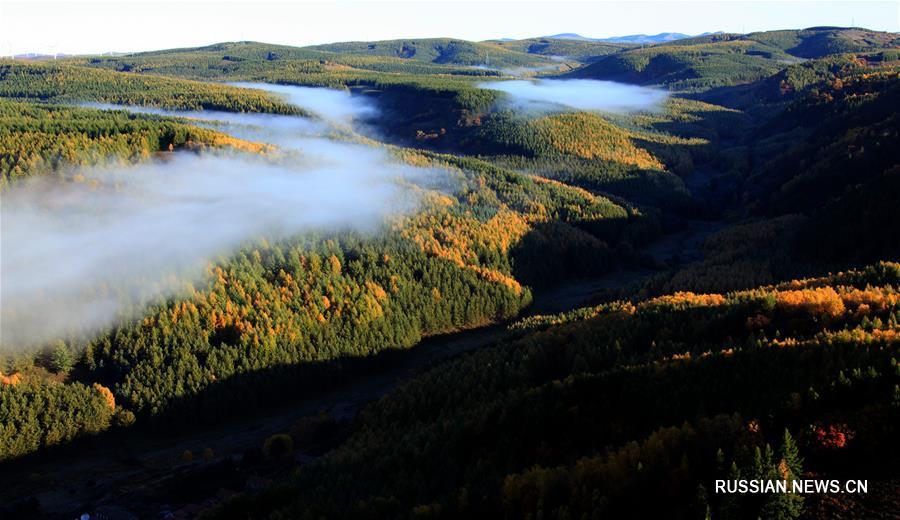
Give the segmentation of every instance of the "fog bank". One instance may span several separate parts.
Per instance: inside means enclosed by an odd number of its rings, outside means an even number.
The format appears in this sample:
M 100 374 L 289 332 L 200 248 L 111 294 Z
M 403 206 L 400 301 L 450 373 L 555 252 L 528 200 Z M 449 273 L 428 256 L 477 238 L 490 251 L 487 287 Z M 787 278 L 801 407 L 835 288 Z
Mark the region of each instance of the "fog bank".
M 560 67 L 552 65 L 529 67 L 522 66 L 503 68 L 495 68 L 484 65 L 476 65 L 470 67 L 476 69 L 496 72 L 504 76 L 519 77 L 526 77 L 535 75 L 541 72 L 554 71 L 558 71 Z
M 541 79 L 539 80 L 522 80 L 483 82 L 478 87 L 507 93 L 506 99 L 503 103 L 504 107 L 514 110 L 527 112 L 540 113 L 564 110 L 580 110 L 625 113 L 659 110 L 669 94 L 663 90 L 614 82 L 582 79 L 562 80 Z
M 263 90 L 280 96 L 288 102 L 304 108 L 330 122 L 346 124 L 358 119 L 374 116 L 377 111 L 368 99 L 358 96 L 353 96 L 349 91 L 323 88 L 246 82 L 234 82 L 233 86 Z

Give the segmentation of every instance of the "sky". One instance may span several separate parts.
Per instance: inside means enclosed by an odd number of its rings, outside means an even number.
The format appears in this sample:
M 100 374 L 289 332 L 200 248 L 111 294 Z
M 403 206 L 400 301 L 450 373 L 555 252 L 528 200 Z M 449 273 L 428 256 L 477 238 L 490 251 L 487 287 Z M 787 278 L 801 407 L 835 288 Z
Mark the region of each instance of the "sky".
M 305 0 L 258 1 L 240 0 L 107 0 L 88 2 L 80 0 L 0 0 L 0 56 L 30 52 L 78 54 L 109 52 L 126 52 L 205 45 L 218 42 L 251 40 L 299 46 L 340 41 L 366 41 L 400 38 L 446 37 L 474 40 L 501 38 L 521 38 L 566 33 L 595 37 L 672 32 L 695 34 L 718 31 L 741 32 L 826 25 L 855 26 L 895 32 L 900 31 L 900 1 L 774 1 L 703 0 L 699 1 L 626 1 L 400 0 L 313 1 Z

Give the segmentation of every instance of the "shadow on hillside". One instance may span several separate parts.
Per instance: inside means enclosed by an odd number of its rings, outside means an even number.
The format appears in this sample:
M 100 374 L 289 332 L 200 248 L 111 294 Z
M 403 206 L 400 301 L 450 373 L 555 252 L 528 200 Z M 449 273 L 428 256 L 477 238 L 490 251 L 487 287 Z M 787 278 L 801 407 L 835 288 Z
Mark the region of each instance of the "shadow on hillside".
M 153 488 L 174 478 L 188 478 L 197 468 L 188 470 L 181 456 L 184 450 L 194 450 L 198 456 L 206 447 L 215 447 L 215 461 L 242 460 L 258 451 L 264 439 L 271 434 L 287 431 L 300 419 L 326 411 L 338 422 L 347 423 L 363 405 L 384 395 L 400 382 L 440 361 L 495 341 L 503 335 L 507 322 L 501 322 L 487 327 L 426 338 L 411 348 L 390 348 L 366 357 L 345 356 L 338 359 L 277 366 L 239 374 L 212 383 L 197 394 L 171 400 L 164 413 L 154 416 L 142 416 L 134 426 L 85 437 L 0 464 L 0 517 L 31 517 L 64 511 L 76 514 L 91 509 L 121 493 L 150 493 Z M 205 493 L 217 483 L 223 486 L 236 478 L 233 469 L 212 476 L 196 490 Z
M 694 137 L 710 140 L 714 148 L 721 142 L 741 138 L 753 129 L 756 119 L 753 115 L 740 111 L 704 109 L 687 111 L 683 120 L 671 120 L 661 121 L 653 124 L 652 128 L 656 131 L 686 138 Z M 720 104 L 696 97 L 692 94 L 682 94 L 683 98 L 709 102 L 713 104 Z
M 597 192 L 609 193 L 623 198 L 636 205 L 646 207 L 649 211 L 660 210 L 686 216 L 695 214 L 698 209 L 696 202 L 685 188 L 680 178 L 672 173 L 660 170 L 635 170 L 628 176 L 596 183 L 574 183 L 587 189 Z
M 452 95 L 429 94 L 424 91 L 417 91 L 399 85 L 381 89 L 362 87 L 356 87 L 352 89 L 353 94 L 364 96 L 373 100 L 379 109 L 375 115 L 362 122 L 361 132 L 373 138 L 395 145 L 416 148 L 421 148 L 444 153 L 459 153 L 463 142 L 472 132 L 468 122 L 473 124 L 478 121 L 467 121 L 468 115 L 456 106 Z
M 760 82 L 715 87 L 699 92 L 682 94 L 683 97 L 739 110 L 744 110 L 763 103 L 776 101 L 777 97 L 769 95 L 772 89 L 768 88 L 767 79 Z M 777 93 L 777 82 L 774 86 Z
M 513 265 L 513 275 L 519 281 L 538 290 L 544 289 L 576 280 L 593 279 L 642 262 L 640 251 L 642 246 L 659 236 L 665 227 L 657 216 L 637 213 L 625 217 L 567 222 L 553 221 L 534 224 L 532 228 L 510 251 Z

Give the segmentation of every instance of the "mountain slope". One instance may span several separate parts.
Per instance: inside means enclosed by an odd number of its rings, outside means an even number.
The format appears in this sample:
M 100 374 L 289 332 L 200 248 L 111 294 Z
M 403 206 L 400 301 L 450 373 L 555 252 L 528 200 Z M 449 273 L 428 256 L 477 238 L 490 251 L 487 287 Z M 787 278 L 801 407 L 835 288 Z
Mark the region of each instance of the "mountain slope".
M 83 166 L 144 160 L 156 152 L 177 149 L 199 149 L 205 146 L 225 146 L 249 152 L 264 151 L 266 146 L 241 140 L 220 132 L 191 125 L 180 119 L 126 113 L 122 111 L 103 111 L 84 108 L 37 105 L 0 98 L 0 189 L 26 177 L 47 173 L 61 173 L 76 165 Z
M 900 35 L 859 29 L 813 28 L 797 31 L 771 31 L 744 35 L 734 34 L 715 34 L 693 37 L 643 48 L 627 50 L 600 58 L 594 63 L 570 73 L 570 77 L 601 79 L 651 85 L 663 85 L 673 90 L 700 90 L 749 83 L 771 75 L 791 64 L 807 58 L 818 58 L 848 52 L 870 52 L 882 49 L 892 49 L 900 46 Z
M 470 65 L 487 65 L 499 67 L 526 66 L 543 63 L 541 58 L 510 50 L 488 42 L 472 42 L 447 38 L 432 38 L 415 40 L 391 40 L 371 42 L 345 42 L 313 46 L 308 49 L 324 51 L 340 54 L 349 54 L 365 56 L 394 57 L 439 64 Z
M 348 518 L 571 517 L 666 518 L 776 518 L 796 518 L 805 505 L 808 514 L 816 514 L 818 499 L 787 495 L 715 495 L 708 483 L 717 478 L 833 478 L 856 471 L 868 472 L 872 480 L 897 482 L 898 451 L 893 440 L 897 426 L 895 355 L 899 344 L 900 301 L 894 288 L 900 281 L 900 264 L 892 263 L 826 278 L 803 280 L 726 295 L 678 293 L 636 303 L 616 302 L 563 315 L 526 320 L 511 328 L 519 337 L 435 367 L 364 411 L 352 434 L 340 447 L 264 494 L 243 497 L 223 506 L 213 518 L 314 518 L 338 515 Z M 862 497 L 883 515 L 891 509 L 891 486 L 883 486 Z
M 804 58 L 819 58 L 827 55 L 854 52 L 864 52 L 885 48 L 900 47 L 900 34 L 875 31 L 859 28 L 823 27 L 814 27 L 801 30 L 777 31 L 768 31 L 748 34 L 745 38 L 779 48 L 792 55 Z
M 23 100 L 77 103 L 90 101 L 106 103 L 142 105 L 177 110 L 217 110 L 239 112 L 261 112 L 300 115 L 310 115 L 301 109 L 265 92 L 259 90 L 149 75 L 127 74 L 106 70 L 53 63 L 22 63 L 0 59 L 0 97 Z
M 602 56 L 615 53 L 633 46 L 628 44 L 596 41 L 587 39 L 562 39 L 550 37 L 517 40 L 497 41 L 490 42 L 500 47 L 526 53 L 545 56 L 560 60 L 570 60 L 574 59 L 585 62 L 590 62 Z
M 662 85 L 672 90 L 704 90 L 714 87 L 745 83 L 761 79 L 775 73 L 784 66 L 784 61 L 791 59 L 789 55 L 778 49 L 747 40 L 729 40 L 720 38 L 713 41 L 698 43 L 684 43 L 680 41 L 674 43 L 627 50 L 600 58 L 593 63 L 569 73 L 566 77 L 608 80 L 645 85 Z
M 804 255 L 822 262 L 829 260 L 841 264 L 900 257 L 900 216 L 895 200 L 885 194 L 895 193 L 900 177 L 900 164 L 896 152 L 900 144 L 900 75 L 897 70 L 862 70 L 838 76 L 808 92 L 760 130 L 757 135 L 761 145 L 756 152 L 758 167 L 744 181 L 744 198 L 752 212 L 771 216 L 802 212 L 813 216 L 799 235 L 799 246 Z M 780 141 L 782 151 L 771 144 Z

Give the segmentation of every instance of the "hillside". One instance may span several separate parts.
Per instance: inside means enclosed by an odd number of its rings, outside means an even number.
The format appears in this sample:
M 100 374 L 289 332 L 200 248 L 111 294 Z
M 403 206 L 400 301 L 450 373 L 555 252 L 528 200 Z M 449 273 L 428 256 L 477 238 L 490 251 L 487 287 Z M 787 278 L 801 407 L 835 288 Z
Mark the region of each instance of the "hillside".
M 488 119 L 468 138 L 462 142 L 464 149 L 479 153 L 498 164 L 520 169 L 597 192 L 608 193 L 653 206 L 685 205 L 690 197 L 679 177 L 693 171 L 693 156 L 701 158 L 709 142 L 703 139 L 685 139 L 659 133 L 625 129 L 596 114 L 581 112 L 549 115 L 528 119 L 505 113 L 497 114 Z
M 862 28 L 814 27 L 808 29 L 789 31 L 770 31 L 747 34 L 745 38 L 776 47 L 794 56 L 805 58 L 820 58 L 828 55 L 855 52 L 867 52 L 879 49 L 900 47 L 900 37 L 895 33 L 873 31 Z
M 169 78 L 131 74 L 122 74 L 103 70 L 48 63 L 31 63 L 23 64 L 13 61 L 0 61 L 0 97 L 34 101 L 49 101 L 74 103 L 90 101 L 106 103 L 130 104 L 173 109 L 200 110 L 218 110 L 240 112 L 261 112 L 304 115 L 302 111 L 267 93 L 249 89 Z
M 472 66 L 505 68 L 537 66 L 553 64 L 539 55 L 531 55 L 525 51 L 499 45 L 494 42 L 473 42 L 443 38 L 417 40 L 394 40 L 374 42 L 346 42 L 304 47 L 295 47 L 254 42 L 227 42 L 201 47 L 164 50 L 107 57 L 94 57 L 89 60 L 90 65 L 127 71 L 153 72 L 158 74 L 181 75 L 199 78 L 241 70 L 257 73 L 263 70 L 298 64 L 309 66 L 330 62 L 366 69 L 389 71 L 473 75 L 484 75 L 490 73 Z
M 841 55 L 834 59 L 811 60 L 800 66 L 802 74 L 789 73 L 797 88 L 782 91 L 765 111 L 763 122 L 719 152 L 718 162 L 725 171 L 707 182 L 705 189 L 711 189 L 738 221 L 705 242 L 703 260 L 661 277 L 644 287 L 644 294 L 656 295 L 681 288 L 690 290 L 723 291 L 741 289 L 811 273 L 818 273 L 900 256 L 900 238 L 895 224 L 899 218 L 893 198 L 900 178 L 895 150 L 900 139 L 896 130 L 898 74 L 894 65 Z M 764 80 L 751 87 L 760 92 L 774 87 L 772 80 Z
M 900 238 L 893 224 L 883 229 L 876 222 L 898 222 L 895 201 L 885 194 L 894 193 L 900 179 L 895 148 L 900 139 L 898 124 L 900 101 L 900 74 L 895 70 L 867 71 L 861 70 L 840 76 L 801 97 L 782 114 L 760 129 L 755 163 L 759 165 L 744 181 L 745 198 L 752 213 L 770 215 L 801 213 L 816 215 L 800 234 L 804 256 L 832 262 L 861 261 L 900 257 Z M 785 145 L 776 148 L 780 136 Z
M 534 318 L 512 326 L 514 339 L 433 368 L 366 410 L 345 443 L 270 491 L 228 502 L 212 518 L 312 518 L 337 514 L 347 517 L 518 517 L 609 515 L 620 518 L 673 517 L 794 517 L 802 510 L 813 517 L 827 517 L 838 508 L 860 507 L 849 497 L 822 504 L 819 497 L 780 495 L 721 497 L 708 484 L 715 478 L 768 478 L 772 475 L 830 478 L 865 471 L 870 479 L 867 514 L 877 518 L 896 507 L 896 445 L 896 357 L 898 339 L 900 264 L 879 264 L 862 270 L 723 295 L 678 293 L 644 301 L 611 303 L 565 315 Z M 666 497 L 664 501 L 638 499 L 647 496 Z
M 610 54 L 632 47 L 628 44 L 599 42 L 586 39 L 568 39 L 551 37 L 516 40 L 492 41 L 490 43 L 506 49 L 562 59 L 573 59 L 584 62 L 593 61 L 604 55 Z
M 75 165 L 96 165 L 108 162 L 147 160 L 153 153 L 185 148 L 196 149 L 205 146 L 226 146 L 244 151 L 257 152 L 265 149 L 262 145 L 234 138 L 224 133 L 187 124 L 180 120 L 149 115 L 139 115 L 122 112 L 101 112 L 96 110 L 48 105 L 36 105 L 0 99 L 0 189 L 27 177 L 52 172 L 61 172 Z
M 673 43 L 628 50 L 607 56 L 569 74 L 570 77 L 608 80 L 645 85 L 662 85 L 673 90 L 691 91 L 755 81 L 775 73 L 788 62 L 792 61 L 792 57 L 781 50 L 758 42 L 740 39 L 728 39 L 726 35 L 700 38 L 696 43 L 691 39 L 677 41 Z
M 205 285 L 185 296 L 146 308 L 141 320 L 120 325 L 98 337 L 75 337 L 54 347 L 70 354 L 80 352 L 79 369 L 64 391 L 54 383 L 44 381 L 27 356 L 10 360 L 23 384 L 2 387 L 4 398 L 18 404 L 3 409 L 5 423 L 12 428 L 0 450 L 0 459 L 17 456 L 117 424 L 127 426 L 126 416 L 166 424 L 188 416 L 213 420 L 226 402 L 231 410 L 277 399 L 288 385 L 300 392 L 312 390 L 311 383 L 340 375 L 339 365 L 327 362 L 345 356 L 369 356 L 386 349 L 412 347 L 425 336 L 470 327 L 513 316 L 531 301 L 531 292 L 513 277 L 525 273 L 571 272 L 613 265 L 610 247 L 631 223 L 628 209 L 579 189 L 535 179 L 473 160 L 405 152 L 400 156 L 411 162 L 452 168 L 460 177 L 461 189 L 453 198 L 435 193 L 426 210 L 396 224 L 376 240 L 348 232 L 335 237 L 310 234 L 271 244 L 264 240 L 208 266 Z M 75 400 L 59 408 L 47 401 L 48 391 L 75 394 L 96 382 L 115 391 L 117 422 L 96 418 Z M 550 241 L 523 241 L 523 247 L 511 247 L 548 223 L 555 227 Z M 608 220 L 605 234 L 591 235 L 569 224 Z M 529 245 L 573 253 L 547 258 L 530 249 Z M 42 360 L 43 367 L 66 373 L 70 370 Z M 41 434 L 36 436 L 31 421 L 39 421 Z M 253 305 L 245 298 L 253 293 Z
M 632 49 L 605 57 L 588 66 L 570 73 L 571 77 L 601 79 L 651 85 L 663 85 L 673 90 L 697 91 L 752 82 L 773 74 L 788 65 L 810 58 L 820 58 L 831 55 L 852 52 L 867 52 L 900 47 L 900 37 L 894 33 L 883 33 L 858 29 L 826 28 L 813 28 L 797 31 L 770 31 L 743 35 L 723 33 L 687 38 L 639 49 Z
M 531 66 L 546 63 L 543 59 L 487 42 L 472 42 L 447 38 L 432 38 L 417 40 L 393 40 L 370 42 L 347 42 L 313 46 L 309 49 L 331 52 L 337 54 L 402 58 L 439 64 L 468 65 L 485 65 L 493 67 Z

